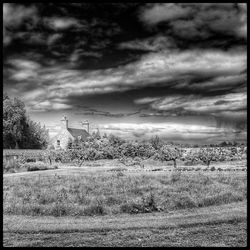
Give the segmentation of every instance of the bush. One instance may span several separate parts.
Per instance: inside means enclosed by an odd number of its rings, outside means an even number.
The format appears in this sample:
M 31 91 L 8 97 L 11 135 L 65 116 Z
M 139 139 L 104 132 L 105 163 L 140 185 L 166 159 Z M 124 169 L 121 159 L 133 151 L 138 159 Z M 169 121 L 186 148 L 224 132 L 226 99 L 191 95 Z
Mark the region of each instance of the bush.
M 210 168 L 210 171 L 215 171 L 216 170 L 214 166 Z
M 97 200 L 84 209 L 84 214 L 89 216 L 98 215 L 105 215 L 106 213 L 105 209 L 102 203 L 98 200 Z
M 131 213 L 129 214 L 143 213 L 144 211 L 143 205 L 139 203 L 132 202 L 130 203 L 126 203 L 121 205 L 120 207 L 120 211 L 123 213 Z
M 23 165 L 27 170 L 28 171 L 34 171 L 45 170 L 54 169 L 58 169 L 58 166 L 55 164 L 54 164 L 50 166 L 49 166 L 43 162 L 36 162 L 34 163 L 27 163 Z
M 134 214 L 139 213 L 149 213 L 154 212 L 159 210 L 157 207 L 155 197 L 153 193 L 151 193 L 147 196 L 142 197 L 142 201 L 135 202 L 135 201 L 128 202 L 120 206 L 120 211 L 126 213 Z
M 180 194 L 179 196 L 178 194 L 174 201 L 174 206 L 176 209 L 180 209 L 191 208 L 197 207 L 197 205 L 195 201 L 188 195 L 184 195 Z

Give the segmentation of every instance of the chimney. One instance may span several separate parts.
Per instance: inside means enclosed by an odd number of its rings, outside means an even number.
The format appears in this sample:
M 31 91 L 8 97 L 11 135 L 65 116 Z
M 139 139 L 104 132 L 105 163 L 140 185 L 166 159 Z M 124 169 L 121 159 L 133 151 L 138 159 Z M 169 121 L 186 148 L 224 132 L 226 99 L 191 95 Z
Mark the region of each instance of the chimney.
M 61 120 L 62 122 L 62 128 L 68 129 L 68 121 L 66 116 L 63 116 L 63 119 Z
M 86 119 L 84 122 L 80 122 L 82 126 L 83 125 L 87 125 L 87 131 L 89 134 L 89 123 Z

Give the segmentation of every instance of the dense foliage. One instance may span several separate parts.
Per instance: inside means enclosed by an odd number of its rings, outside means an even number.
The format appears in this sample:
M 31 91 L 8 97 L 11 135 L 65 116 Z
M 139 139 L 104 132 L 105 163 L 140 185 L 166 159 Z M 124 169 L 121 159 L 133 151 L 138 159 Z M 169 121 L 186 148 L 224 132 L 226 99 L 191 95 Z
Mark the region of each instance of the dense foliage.
M 38 123 L 32 121 L 27 117 L 24 103 L 17 98 L 10 99 L 7 94 L 4 94 L 3 99 L 3 148 L 14 149 L 12 148 L 33 149 L 43 149 L 47 147 L 48 143 L 49 136 L 48 131 L 45 127 L 43 127 Z

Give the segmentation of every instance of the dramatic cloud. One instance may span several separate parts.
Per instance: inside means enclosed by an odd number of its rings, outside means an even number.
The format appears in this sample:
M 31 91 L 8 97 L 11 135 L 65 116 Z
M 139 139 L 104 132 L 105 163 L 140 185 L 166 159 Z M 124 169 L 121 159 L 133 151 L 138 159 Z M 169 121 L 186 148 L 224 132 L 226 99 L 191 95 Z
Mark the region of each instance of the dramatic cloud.
M 152 108 L 158 110 L 171 111 L 175 111 L 178 113 L 184 114 L 190 112 L 199 114 L 199 115 L 203 113 L 208 114 L 215 114 L 223 112 L 236 112 L 246 110 L 247 102 L 247 98 L 246 93 L 231 93 L 231 94 L 209 97 L 196 96 L 192 95 L 188 96 L 184 95 L 174 96 L 169 96 L 164 98 L 160 98 L 156 101 L 150 104 Z M 139 103 L 144 99 L 135 101 L 137 103 Z
M 85 71 L 71 69 L 65 65 L 53 67 L 41 67 L 38 63 L 30 61 L 18 59 L 12 59 L 7 62 L 13 66 L 10 78 L 17 81 L 24 81 L 40 85 L 44 92 L 38 97 L 40 101 L 45 101 L 48 97 L 53 103 L 53 99 L 60 98 L 62 102 L 71 96 L 79 96 L 118 92 L 124 92 L 133 89 L 154 85 L 155 86 L 164 84 L 177 89 L 188 83 L 186 81 L 195 77 L 216 77 L 212 82 L 198 83 L 189 83 L 188 88 L 194 89 L 201 88 L 209 91 L 214 84 L 218 88 L 220 87 L 225 89 L 232 86 L 235 80 L 237 83 L 239 80 L 244 81 L 238 74 L 246 68 L 246 55 L 242 53 L 225 52 L 217 50 L 194 51 L 185 52 L 153 53 L 143 57 L 140 61 L 113 69 Z M 78 60 L 73 54 L 70 61 Z M 27 105 L 30 105 L 27 99 Z
M 144 4 L 134 3 L 117 4 L 113 3 L 100 4 L 42 3 L 4 3 L 3 8 L 3 42 L 4 46 L 3 67 L 3 89 L 12 97 L 19 97 L 24 101 L 28 112 L 34 119 L 52 127 L 59 115 L 64 114 L 72 117 L 73 122 L 84 117 L 90 120 L 91 126 L 116 133 L 127 138 L 141 139 L 157 134 L 168 139 L 200 141 L 206 142 L 216 140 L 243 140 L 246 135 L 247 47 L 247 7 L 245 3 L 148 3 Z M 195 129 L 187 124 L 191 120 Z M 208 119 L 212 119 L 212 124 L 207 124 Z M 166 124 L 166 121 L 172 121 L 172 125 Z

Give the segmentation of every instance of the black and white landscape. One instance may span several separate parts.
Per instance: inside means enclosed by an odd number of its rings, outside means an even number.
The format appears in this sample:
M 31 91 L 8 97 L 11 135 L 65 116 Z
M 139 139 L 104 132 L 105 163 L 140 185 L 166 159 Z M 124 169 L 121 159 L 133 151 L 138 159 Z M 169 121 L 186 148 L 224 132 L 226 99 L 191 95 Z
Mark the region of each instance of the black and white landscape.
M 3 3 L 3 97 L 4 213 L 4 246 L 199 246 L 246 246 L 246 208 L 247 182 L 246 178 L 247 130 L 247 3 Z

